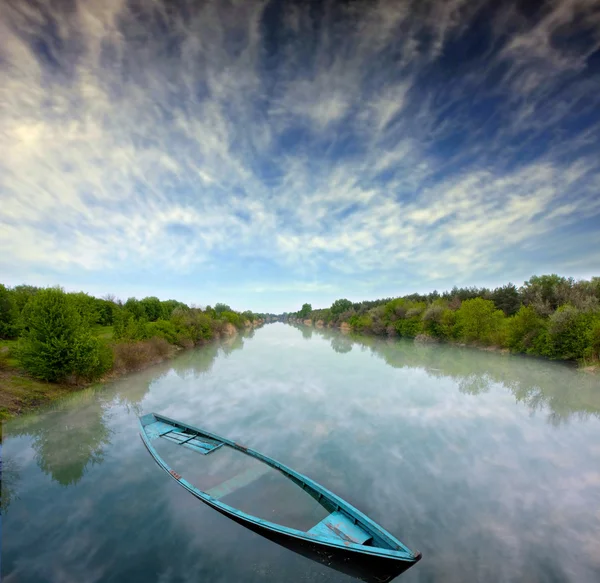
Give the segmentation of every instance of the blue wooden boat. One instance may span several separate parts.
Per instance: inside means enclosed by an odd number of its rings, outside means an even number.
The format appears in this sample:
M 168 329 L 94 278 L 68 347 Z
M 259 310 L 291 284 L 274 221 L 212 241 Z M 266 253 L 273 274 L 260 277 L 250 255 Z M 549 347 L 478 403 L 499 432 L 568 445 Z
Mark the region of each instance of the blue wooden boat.
M 200 429 L 155 413 L 140 416 L 141 437 L 148 450 L 160 467 L 190 493 L 224 515 L 275 542 L 336 569 L 369 581 L 389 581 L 419 561 L 422 553 L 412 551 L 392 535 L 351 505 L 311 479 L 256 451 L 237 443 Z M 222 479 L 214 477 L 208 488 L 201 488 L 186 479 L 166 462 L 156 449 L 164 448 L 176 454 L 185 448 L 217 463 L 219 456 L 223 456 L 221 466 L 230 470 L 235 465 L 226 455 L 245 459 L 231 459 L 247 464 L 242 470 Z M 274 521 L 270 512 L 248 510 L 247 500 L 251 498 L 252 488 L 272 505 L 280 492 L 290 488 L 310 500 L 312 511 L 302 512 L 290 522 L 285 519 Z M 287 494 L 283 496 L 283 504 L 293 513 L 293 502 Z M 202 474 L 202 459 L 197 457 Z M 316 516 L 316 523 L 306 523 Z

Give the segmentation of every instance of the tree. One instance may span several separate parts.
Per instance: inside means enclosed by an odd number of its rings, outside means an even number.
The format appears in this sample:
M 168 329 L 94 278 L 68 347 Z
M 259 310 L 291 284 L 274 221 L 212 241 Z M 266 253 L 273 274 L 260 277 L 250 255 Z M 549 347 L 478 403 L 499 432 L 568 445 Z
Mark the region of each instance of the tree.
M 552 273 L 551 275 L 533 276 L 521 287 L 520 291 L 524 305 L 531 305 L 542 315 L 548 315 L 557 309 L 559 304 L 558 291 L 560 287 L 568 283 L 565 278 Z
M 60 288 L 49 288 L 40 291 L 28 302 L 24 312 L 25 330 L 19 344 L 17 355 L 22 365 L 32 376 L 49 381 L 60 381 L 71 375 L 88 379 L 97 378 L 112 365 L 112 352 L 86 329 L 73 299 Z
M 298 313 L 298 318 L 304 319 L 308 318 L 308 317 L 312 311 L 312 305 L 308 303 L 304 303 L 301 309 Z
M 491 294 L 491 298 L 496 308 L 502 310 L 506 316 L 511 316 L 517 313 L 521 305 L 521 301 L 518 290 L 514 284 L 510 283 L 504 286 L 496 288 Z
M 463 301 L 456 314 L 461 336 L 467 340 L 486 342 L 490 341 L 493 334 L 499 331 L 501 325 L 504 319 L 504 315 L 502 311 L 496 310 L 493 302 L 489 300 L 485 300 L 481 298 L 475 298 Z
M 214 310 L 218 316 L 224 312 L 230 312 L 232 311 L 231 307 L 226 304 L 222 303 L 216 303 L 214 309 Z
M 123 307 L 136 319 L 142 319 L 146 317 L 145 311 L 143 306 L 140 301 L 133 297 L 127 299 Z
M 7 289 L 4 285 L 0 284 L 0 338 L 13 338 L 18 335 L 17 316 L 17 310 L 13 295 L 11 290 Z
M 346 299 L 339 299 L 334 301 L 330 309 L 331 316 L 335 318 L 342 314 L 342 313 L 352 309 L 352 302 Z
M 521 352 L 527 352 L 532 351 L 537 339 L 545 328 L 545 322 L 531 306 L 522 306 L 516 314 L 508 320 L 508 334 L 507 343 L 509 348 L 514 351 Z
M 156 297 L 144 297 L 139 303 L 144 312 L 145 316 L 150 322 L 154 322 L 160 318 L 162 314 L 162 310 L 161 301 Z

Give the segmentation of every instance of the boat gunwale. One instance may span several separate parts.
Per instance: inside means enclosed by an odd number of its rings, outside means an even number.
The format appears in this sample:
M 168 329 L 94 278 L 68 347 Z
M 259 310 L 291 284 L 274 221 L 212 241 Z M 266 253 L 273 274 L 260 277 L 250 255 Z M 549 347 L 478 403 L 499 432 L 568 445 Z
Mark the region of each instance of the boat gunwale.
M 139 418 L 142 440 L 157 463 L 175 480 L 195 496 L 214 508 L 266 529 L 312 543 L 373 556 L 411 563 L 419 562 L 421 553 L 414 553 L 400 541 L 349 503 L 316 482 L 275 460 L 241 444 L 185 423 L 177 421 L 156 413 L 150 413 Z M 364 529 L 374 532 L 389 543 L 398 546 L 398 549 L 387 549 L 382 547 L 368 546 L 345 541 L 338 543 L 333 540 L 264 520 L 223 503 L 191 484 L 183 476 L 179 476 L 161 457 L 150 442 L 141 418 L 151 414 L 157 421 L 162 421 L 179 428 L 189 430 L 216 440 L 259 460 L 291 477 L 295 478 L 330 500 L 340 510 L 344 511 Z

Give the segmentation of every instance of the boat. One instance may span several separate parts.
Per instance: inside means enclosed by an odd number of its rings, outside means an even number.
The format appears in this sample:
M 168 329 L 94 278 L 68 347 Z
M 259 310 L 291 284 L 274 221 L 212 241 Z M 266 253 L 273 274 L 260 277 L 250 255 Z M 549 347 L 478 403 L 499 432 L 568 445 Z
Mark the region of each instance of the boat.
M 214 509 L 255 532 L 295 552 L 366 581 L 389 581 L 421 560 L 421 553 L 412 551 L 386 530 L 350 504 L 314 481 L 273 459 L 239 443 L 156 413 L 151 413 L 139 417 L 141 437 L 146 447 L 158 465 L 191 494 Z M 185 463 L 186 472 L 196 466 L 199 478 L 185 477 L 163 459 L 167 454 L 175 456 L 185 448 L 188 452 Z M 282 508 L 280 521 L 274 508 L 279 498 Z M 190 450 L 194 460 L 198 459 L 199 464 L 189 464 Z M 303 509 L 294 514 L 297 506 Z M 224 471 L 234 475 L 218 474 Z

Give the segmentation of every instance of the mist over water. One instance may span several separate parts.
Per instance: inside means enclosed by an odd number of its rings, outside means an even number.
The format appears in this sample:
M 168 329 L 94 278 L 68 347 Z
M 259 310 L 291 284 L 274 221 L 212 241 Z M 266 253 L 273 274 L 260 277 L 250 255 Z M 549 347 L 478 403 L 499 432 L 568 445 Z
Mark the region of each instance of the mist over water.
M 341 582 L 353 579 L 272 543 L 225 518 L 188 494 L 155 465 L 138 436 L 137 415 L 155 411 L 244 443 L 304 473 L 346 499 L 424 556 L 422 561 L 398 579 L 406 582 L 459 581 L 598 582 L 600 571 L 600 378 L 558 363 L 449 346 L 346 336 L 337 331 L 274 324 L 237 338 L 184 353 L 172 361 L 106 385 L 83 391 L 45 411 L 4 424 L 3 528 L 2 575 L 7 582 L 126 581 L 196 582 L 265 581 Z

